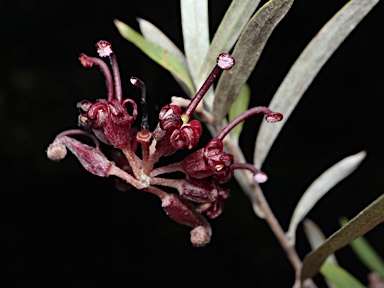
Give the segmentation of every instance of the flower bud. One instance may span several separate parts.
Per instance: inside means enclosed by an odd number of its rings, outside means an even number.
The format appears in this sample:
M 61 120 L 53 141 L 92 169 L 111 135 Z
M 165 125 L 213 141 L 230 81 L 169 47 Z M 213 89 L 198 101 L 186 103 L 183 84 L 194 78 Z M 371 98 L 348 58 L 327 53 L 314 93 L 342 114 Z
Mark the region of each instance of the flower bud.
M 56 139 L 55 142 L 60 143 L 65 146 L 77 157 L 79 161 L 86 170 L 91 173 L 98 176 L 104 177 L 109 176 L 109 170 L 112 164 L 106 157 L 106 156 L 97 149 L 88 145 L 84 144 L 77 140 L 73 138 L 67 136 L 63 136 Z
M 210 178 L 196 179 L 190 179 L 186 178 L 179 192 L 181 196 L 191 201 L 198 203 L 208 203 L 217 202 L 220 200 L 228 199 L 229 195 L 229 190 L 225 188 L 218 186 L 214 179 Z
M 58 141 L 54 141 L 54 142 L 50 144 L 47 150 L 47 156 L 50 160 L 55 161 L 59 161 L 66 157 L 67 151 L 66 147 L 61 143 Z
M 210 242 L 212 231 L 210 226 L 197 226 L 190 232 L 191 234 L 191 241 L 192 245 L 196 247 L 200 247 L 204 246 Z
M 186 147 L 189 151 L 190 150 L 196 147 L 200 138 L 202 134 L 202 128 L 200 122 L 197 120 L 191 120 L 187 124 L 183 124 L 179 129 L 175 129 L 171 135 L 170 140 L 172 146 L 179 149 Z
M 179 223 L 190 227 L 194 227 L 202 225 L 207 222 L 201 214 L 197 212 L 195 206 L 187 200 L 183 198 L 178 195 L 173 194 L 169 194 L 162 199 L 162 206 L 164 210 L 169 217 L 175 221 Z
M 214 176 L 218 183 L 224 183 L 228 181 L 232 178 L 233 174 L 233 170 L 231 167 L 234 161 L 233 159 L 233 155 L 228 153 L 223 152 L 223 145 L 221 140 L 215 138 L 210 140 L 207 145 L 203 148 L 186 157 L 182 162 L 183 171 L 191 178 L 204 178 Z
M 87 116 L 92 122 L 95 129 L 102 128 L 106 138 L 110 144 L 117 148 L 125 147 L 125 146 L 129 145 L 131 137 L 131 124 L 135 119 L 137 115 L 137 108 L 136 103 L 132 100 L 127 98 L 121 103 L 116 99 L 114 99 L 110 102 L 105 101 L 107 100 L 101 99 L 99 100 L 90 107 L 87 112 Z M 130 116 L 124 104 L 128 102 L 131 103 L 133 107 L 133 114 Z

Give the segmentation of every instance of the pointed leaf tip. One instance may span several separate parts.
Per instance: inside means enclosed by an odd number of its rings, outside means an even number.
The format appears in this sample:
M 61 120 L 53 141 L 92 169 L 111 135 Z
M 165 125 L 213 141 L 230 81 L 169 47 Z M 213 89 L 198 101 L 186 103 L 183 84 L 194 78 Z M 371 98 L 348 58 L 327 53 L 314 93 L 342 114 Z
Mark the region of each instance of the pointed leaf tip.
M 303 194 L 294 210 L 286 237 L 291 241 L 292 246 L 295 242 L 295 236 L 298 224 L 302 221 L 307 214 L 323 196 L 327 193 L 337 184 L 352 173 L 360 164 L 367 154 L 364 150 L 356 154 L 346 157 L 325 171 L 314 181 L 312 183 Z

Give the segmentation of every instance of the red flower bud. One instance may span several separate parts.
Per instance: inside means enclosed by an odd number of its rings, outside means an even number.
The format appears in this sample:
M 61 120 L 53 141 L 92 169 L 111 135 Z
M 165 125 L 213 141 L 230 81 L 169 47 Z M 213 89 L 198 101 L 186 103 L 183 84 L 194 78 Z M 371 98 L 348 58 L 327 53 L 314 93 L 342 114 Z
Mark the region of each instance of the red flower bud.
M 135 119 L 137 115 L 137 108 L 136 104 L 133 100 L 126 98 L 121 104 L 116 98 L 109 102 L 103 99 L 97 100 L 99 101 L 95 103 L 88 109 L 87 116 L 92 121 L 94 129 L 102 128 L 106 138 L 110 144 L 117 148 L 125 147 L 130 144 L 131 134 L 131 124 Z M 128 112 L 125 106 L 127 102 L 131 103 L 133 107 L 133 113 L 131 117 Z M 105 142 L 102 138 L 101 141 Z
M 156 148 L 164 151 L 164 156 L 168 156 L 176 152 L 176 150 L 184 148 L 191 149 L 195 148 L 199 140 L 202 133 L 202 128 L 200 122 L 197 120 L 192 120 L 187 123 L 183 124 L 181 117 L 181 108 L 176 105 L 165 105 L 161 110 L 159 114 L 159 120 L 160 128 L 167 131 L 163 134 L 156 132 L 154 136 L 158 140 Z
M 218 202 L 219 200 L 223 200 L 229 198 L 229 190 L 218 186 L 214 179 L 208 178 L 198 179 L 192 179 L 186 178 L 179 192 L 181 196 L 191 201 L 198 203 L 205 203 Z
M 169 194 L 162 199 L 162 206 L 164 210 L 170 218 L 179 223 L 191 227 L 195 227 L 208 223 L 205 219 L 201 214 L 196 211 L 196 207 L 192 203 L 178 195 L 173 194 Z
M 223 152 L 223 145 L 221 141 L 215 138 L 210 140 L 207 145 L 203 148 L 186 157 L 182 162 L 183 171 L 191 178 L 204 178 L 209 177 L 215 175 L 215 179 L 220 183 L 224 183 L 228 181 L 232 178 L 233 174 L 233 169 L 230 167 L 233 163 L 233 155 Z
M 160 110 L 159 117 L 159 122 L 161 129 L 166 130 L 174 128 L 174 129 L 178 128 L 183 124 L 182 120 L 180 116 L 182 111 L 180 107 L 176 105 L 166 105 Z
M 180 149 L 185 147 L 190 150 L 196 147 L 200 138 L 202 134 L 202 128 L 200 122 L 197 120 L 191 120 L 187 124 L 183 124 L 179 129 L 175 129 L 171 135 L 170 138 L 171 145 L 176 148 Z
M 84 144 L 77 140 L 73 138 L 67 136 L 63 136 L 56 139 L 55 142 L 64 145 L 77 157 L 79 161 L 86 170 L 91 173 L 98 176 L 104 177 L 109 176 L 108 172 L 112 164 L 101 151 L 97 149 L 88 145 Z
M 162 206 L 169 217 L 175 221 L 181 224 L 194 228 L 191 232 L 191 242 L 194 246 L 199 247 L 204 246 L 210 241 L 212 232 L 209 224 L 205 218 L 198 212 L 193 204 L 187 200 L 177 195 L 173 194 L 169 194 L 162 199 Z

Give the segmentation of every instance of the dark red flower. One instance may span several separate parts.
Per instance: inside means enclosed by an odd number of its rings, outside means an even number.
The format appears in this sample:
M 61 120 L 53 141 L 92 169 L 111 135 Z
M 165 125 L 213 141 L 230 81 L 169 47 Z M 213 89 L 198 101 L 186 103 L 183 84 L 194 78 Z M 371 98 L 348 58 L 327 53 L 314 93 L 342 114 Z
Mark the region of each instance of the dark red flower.
M 111 44 L 106 41 L 100 41 L 95 45 L 100 57 L 109 57 L 111 69 L 104 60 L 83 54 L 79 55 L 80 63 L 86 68 L 97 66 L 103 73 L 106 81 L 107 93 L 105 99 L 98 99 L 94 103 L 84 100 L 77 104 L 79 111 L 78 124 L 83 130 L 78 129 L 68 130 L 57 135 L 54 141 L 47 149 L 47 156 L 54 161 L 59 161 L 65 157 L 68 149 L 74 154 L 85 169 L 95 175 L 103 177 L 114 176 L 119 182 L 118 188 L 125 191 L 131 187 L 151 193 L 160 199 L 164 210 L 169 217 L 179 223 L 193 228 L 191 232 L 191 243 L 195 246 L 204 246 L 210 241 L 212 230 L 204 215 L 212 219 L 218 217 L 224 209 L 224 202 L 229 196 L 229 190 L 220 186 L 232 178 L 235 169 L 246 169 L 254 173 L 254 180 L 262 184 L 268 177 L 251 164 L 245 163 L 234 163 L 233 155 L 223 151 L 223 138 L 237 125 L 254 114 L 264 114 L 268 123 L 282 120 L 282 114 L 274 112 L 265 107 L 254 107 L 238 116 L 202 148 L 194 152 L 179 162 L 157 167 L 155 165 L 161 157 L 170 155 L 183 148 L 190 150 L 196 148 L 203 131 L 201 123 L 197 120 L 191 120 L 194 112 L 208 90 L 223 70 L 231 69 L 236 62 L 231 55 L 222 52 L 217 59 L 217 64 L 184 110 L 176 105 L 165 105 L 160 111 L 156 128 L 151 131 L 149 125 L 145 83 L 136 77 L 130 77 L 131 84 L 141 91 L 141 112 L 142 119 L 139 128 L 131 128 L 138 114 L 137 104 L 130 98 L 123 99 L 119 68 Z M 163 178 L 159 175 L 183 171 L 186 177 L 179 179 Z M 95 147 L 89 146 L 69 136 L 87 137 L 94 142 Z M 159 186 L 168 187 L 178 191 L 179 195 L 164 191 Z M 101 151 L 100 142 L 108 146 L 104 148 L 106 155 Z
M 182 169 L 190 178 L 194 178 L 198 179 L 213 176 L 218 183 L 224 183 L 231 179 L 233 175 L 233 169 L 231 169 L 231 166 L 234 162 L 232 154 L 227 153 L 223 152 L 223 146 L 222 141 L 215 138 L 210 140 L 207 145 L 203 148 L 193 153 L 185 158 L 182 162 Z

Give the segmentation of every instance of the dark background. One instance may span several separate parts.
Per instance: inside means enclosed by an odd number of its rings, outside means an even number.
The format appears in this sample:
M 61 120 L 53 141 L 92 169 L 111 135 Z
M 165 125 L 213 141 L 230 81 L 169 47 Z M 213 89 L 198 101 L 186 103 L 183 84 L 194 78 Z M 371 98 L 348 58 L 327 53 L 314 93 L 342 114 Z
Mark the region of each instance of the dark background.
M 0 117 L 2 181 L 1 200 L 3 215 L 1 219 L 2 244 L 0 257 L 3 268 L 0 283 L 4 287 L 141 287 L 145 285 L 217 287 L 227 284 L 236 287 L 291 287 L 295 273 L 267 224 L 253 214 L 249 201 L 234 180 L 226 185 L 231 188 L 231 196 L 221 217 L 211 221 L 213 232 L 211 243 L 203 248 L 193 248 L 189 241 L 189 228 L 176 224 L 165 215 L 157 198 L 139 191 L 119 192 L 114 188 L 114 179 L 99 178 L 86 173 L 71 154 L 59 164 L 50 162 L 45 155 L 45 150 L 56 134 L 63 130 L 76 127 L 77 117 L 76 102 L 85 99 L 92 100 L 105 95 L 104 79 L 98 69 L 83 70 L 77 59 L 80 52 L 95 55 L 94 45 L 100 38 L 112 42 L 120 64 L 125 96 L 139 97 L 127 80 L 133 75 L 143 79 L 147 85 L 151 117 L 150 122 L 152 129 L 156 124 L 156 114 L 159 108 L 168 103 L 172 95 L 184 95 L 170 74 L 121 37 L 112 21 L 116 18 L 139 30 L 135 17 L 147 19 L 159 27 L 182 49 L 182 41 L 178 1 L 116 1 L 39 1 L 16 0 L 0 2 L 1 67 L 0 90 Z M 288 227 L 290 216 L 301 195 L 312 181 L 326 169 L 346 156 L 365 150 L 368 156 L 353 175 L 338 185 L 314 207 L 307 217 L 317 222 L 327 236 L 337 230 L 339 216 L 353 217 L 383 192 L 382 174 L 383 170 L 382 127 L 384 46 L 383 3 L 379 3 L 351 34 L 322 69 L 280 134 L 263 168 L 271 176 L 263 189 L 284 229 Z M 248 82 L 252 90 L 251 106 L 267 105 L 291 65 L 314 35 L 346 1 L 298 0 L 273 33 L 255 70 Z M 340 264 L 365 284 L 368 271 L 347 247 L 336 253 Z M 248 161 L 252 162 L 254 142 L 261 119 L 255 117 L 246 122 L 241 144 Z M 230 1 L 210 1 L 210 27 L 212 36 Z M 365 235 L 376 250 L 384 257 L 382 225 Z M 297 235 L 299 256 L 303 258 L 310 249 L 300 224 Z

